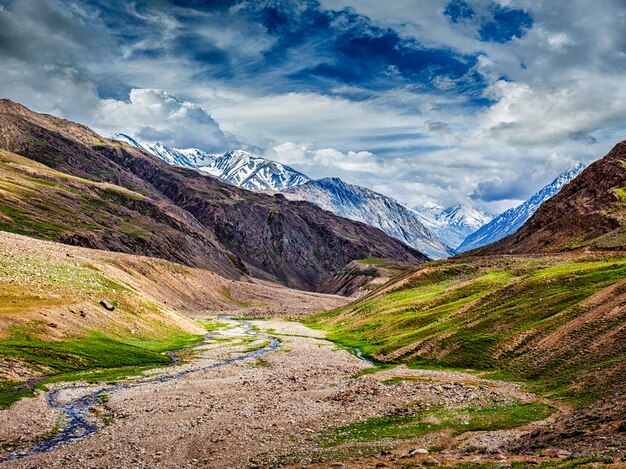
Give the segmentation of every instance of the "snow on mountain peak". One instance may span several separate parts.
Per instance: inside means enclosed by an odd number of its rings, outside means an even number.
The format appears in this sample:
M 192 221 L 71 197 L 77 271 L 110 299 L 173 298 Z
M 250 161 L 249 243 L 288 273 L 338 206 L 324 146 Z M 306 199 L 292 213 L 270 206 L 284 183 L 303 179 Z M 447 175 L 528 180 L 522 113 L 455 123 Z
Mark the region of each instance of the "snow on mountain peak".
M 380 229 L 387 234 L 404 242 L 430 257 L 436 259 L 447 257 L 453 254 L 453 250 L 443 243 L 435 234 L 422 224 L 416 215 L 411 211 L 392 198 L 363 187 L 347 183 L 339 178 L 324 178 L 317 180 L 313 180 L 301 185 L 292 187 L 284 191 L 289 198 L 308 201 L 324 209 L 343 217 L 362 222 Z
M 444 242 L 448 245 L 454 247 L 459 246 L 466 237 L 491 220 L 490 216 L 471 207 L 465 204 L 461 204 L 445 208 L 433 203 L 429 203 L 423 208 L 413 210 L 421 221 L 439 237 Z
M 497 241 L 515 232 L 534 214 L 541 204 L 555 195 L 568 183 L 584 170 L 586 166 L 582 163 L 578 162 L 560 174 L 549 184 L 545 186 L 523 203 L 504 212 L 496 217 L 487 224 L 468 236 L 459 247 L 457 251 L 462 252 L 477 248 Z
M 159 143 L 151 144 L 140 141 L 122 133 L 111 134 L 111 138 L 117 139 L 153 154 L 169 164 L 194 168 L 222 179 L 234 185 L 250 190 L 270 190 L 279 191 L 291 186 L 305 183 L 310 180 L 307 176 L 289 167 L 277 162 L 268 160 L 241 149 L 232 150 L 222 155 L 214 155 L 195 148 L 185 149 L 179 149 L 169 148 Z

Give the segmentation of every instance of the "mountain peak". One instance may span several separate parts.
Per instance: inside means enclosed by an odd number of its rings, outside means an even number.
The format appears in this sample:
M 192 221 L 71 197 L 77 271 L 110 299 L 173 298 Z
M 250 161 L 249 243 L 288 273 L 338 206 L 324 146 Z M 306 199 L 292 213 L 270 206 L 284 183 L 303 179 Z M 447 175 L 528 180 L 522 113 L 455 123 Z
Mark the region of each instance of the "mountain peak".
M 321 178 L 316 181 L 321 184 L 338 186 L 343 187 L 347 187 L 351 186 L 350 184 L 337 177 L 324 177 L 326 178 Z
M 122 133 L 112 133 L 111 135 L 110 133 L 110 138 L 120 141 L 126 142 L 132 146 L 139 148 L 142 148 L 142 145 L 129 135 Z
M 457 249 L 462 252 L 480 247 L 497 241 L 517 231 L 537 210 L 543 203 L 558 193 L 567 184 L 579 175 L 585 168 L 584 163 L 578 162 L 558 175 L 551 183 L 545 186 L 538 191 L 531 197 L 523 203 L 502 213 L 474 233 L 470 234 Z
M 445 208 L 439 205 L 432 203 L 428 203 L 424 208 L 413 210 L 424 224 L 436 234 L 443 241 L 450 246 L 455 247 L 459 246 L 466 237 L 491 220 L 490 216 L 473 208 L 466 204 L 458 204 Z
M 9 112 L 13 114 L 27 114 L 32 115 L 34 113 L 26 107 L 9 99 L 4 98 L 0 98 L 0 110 L 4 112 Z
M 250 190 L 271 190 L 278 191 L 295 185 L 302 184 L 310 180 L 307 176 L 289 167 L 241 149 L 232 150 L 220 155 L 214 155 L 195 148 L 183 149 L 169 148 L 159 143 L 151 144 L 140 141 L 122 133 L 116 133 L 110 137 L 124 141 L 135 147 L 143 149 L 151 153 L 170 164 L 194 168 L 219 178 L 236 186 Z
M 308 201 L 324 209 L 346 218 L 362 222 L 368 225 L 378 228 L 387 234 L 400 240 L 432 258 L 438 259 L 452 255 L 453 251 L 419 220 L 415 213 L 408 209 L 392 198 L 385 196 L 370 189 L 347 183 L 341 179 L 329 177 L 310 181 L 305 184 L 290 188 L 285 191 L 292 198 Z
M 557 178 L 556 182 L 561 184 L 562 188 L 555 196 L 545 202 L 523 225 L 518 231 L 493 245 L 480 249 L 487 253 L 509 253 L 554 252 L 577 249 L 608 250 L 626 250 L 626 225 L 624 221 L 624 210 L 623 192 L 626 185 L 626 142 L 620 142 L 603 158 L 593 163 L 586 169 L 578 174 L 569 184 L 563 183 Z
M 235 149 L 237 150 L 231 150 L 225 153 L 225 157 L 226 156 L 233 158 L 262 158 L 252 153 L 245 150 L 239 149 Z

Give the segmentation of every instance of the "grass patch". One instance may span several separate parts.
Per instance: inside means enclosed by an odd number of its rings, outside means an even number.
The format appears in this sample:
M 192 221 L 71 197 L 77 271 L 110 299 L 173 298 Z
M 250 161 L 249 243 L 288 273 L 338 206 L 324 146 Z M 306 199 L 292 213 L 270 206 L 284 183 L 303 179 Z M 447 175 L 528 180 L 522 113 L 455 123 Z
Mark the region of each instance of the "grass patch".
M 417 270 L 396 286 L 345 307 L 313 316 L 304 321 L 310 327 L 327 331 L 327 340 L 361 350 L 366 358 L 389 364 L 403 363 L 414 368 L 457 369 L 490 372 L 489 376 L 530 383 L 533 390 L 583 405 L 600 397 L 610 388 L 619 385 L 617 376 L 623 373 L 626 356 L 626 344 L 622 341 L 601 350 L 589 346 L 625 320 L 624 314 L 607 318 L 599 316 L 575 322 L 580 316 L 592 314 L 593 308 L 584 305 L 589 298 L 626 278 L 626 256 L 589 255 L 572 259 L 558 256 L 537 258 L 523 257 L 456 259 L 431 263 Z M 568 342 L 567 349 L 550 345 L 544 339 L 551 336 Z M 593 374 L 605 369 L 611 371 L 603 381 L 592 378 Z M 626 291 L 625 287 L 611 293 L 610 297 Z
M 428 410 L 416 410 L 409 415 L 372 418 L 362 422 L 355 423 L 335 429 L 321 437 L 321 444 L 325 446 L 334 446 L 350 442 L 377 441 L 384 439 L 413 439 L 434 432 L 446 429 L 451 429 L 453 434 L 458 434 L 470 431 L 488 431 L 518 427 L 534 421 L 546 419 L 555 409 L 540 403 L 516 403 L 506 406 L 482 408 L 467 407 L 456 409 L 432 408 Z
M 270 345 L 271 341 L 266 340 L 261 342 L 252 345 L 244 350 L 243 353 L 251 353 L 264 348 Z
M 90 337 L 61 342 L 50 342 L 32 338 L 19 329 L 16 335 L 0 342 L 0 358 L 11 359 L 37 369 L 46 369 L 45 374 L 52 376 L 36 384 L 36 389 L 44 388 L 47 383 L 66 381 L 85 381 L 91 383 L 116 381 L 142 372 L 151 367 L 167 365 L 172 361 L 163 352 L 178 349 L 199 343 L 203 340 L 203 336 L 179 334 L 159 339 L 128 342 L 117 340 L 95 333 Z M 5 408 L 23 397 L 32 396 L 34 391 L 9 382 L 0 389 L 0 408 Z
M 255 368 L 269 368 L 271 367 L 270 363 L 265 360 L 261 358 L 257 358 L 257 359 L 253 365 L 252 363 L 252 367 Z
M 396 367 L 396 364 L 383 363 L 379 363 L 371 367 L 363 369 L 352 375 L 353 379 L 358 377 L 377 373 L 381 371 L 392 369 Z
M 199 323 L 208 331 L 215 331 L 230 328 L 229 324 L 212 319 L 207 319 L 203 320 L 198 320 Z

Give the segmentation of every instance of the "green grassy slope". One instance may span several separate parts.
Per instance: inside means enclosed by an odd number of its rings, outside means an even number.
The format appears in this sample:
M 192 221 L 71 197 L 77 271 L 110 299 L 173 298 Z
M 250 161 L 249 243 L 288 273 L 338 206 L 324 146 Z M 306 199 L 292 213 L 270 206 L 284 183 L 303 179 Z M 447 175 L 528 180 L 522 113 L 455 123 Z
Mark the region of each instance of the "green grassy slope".
M 626 319 L 626 257 L 599 256 L 504 257 L 455 259 L 431 264 L 403 276 L 380 291 L 347 307 L 319 315 L 311 319 L 311 325 L 328 330 L 330 338 L 346 345 L 362 348 L 363 352 L 383 362 L 404 363 L 414 366 L 437 366 L 491 371 L 493 376 L 527 381 L 537 390 L 556 396 L 565 397 L 581 404 L 589 403 L 619 387 L 626 370 L 626 332 L 623 327 Z
M 0 239 L 0 364 L 0 409 L 22 397 L 32 394 L 32 384 L 47 377 L 42 384 L 49 381 L 83 379 L 91 381 L 108 380 L 141 371 L 142 367 L 167 364 L 172 361 L 163 352 L 178 349 L 203 340 L 202 327 L 194 321 L 176 313 L 162 301 L 135 288 L 150 280 L 146 277 L 156 271 L 166 280 L 170 271 L 177 270 L 181 285 L 185 285 L 185 268 L 163 261 L 72 248 L 54 243 L 46 243 L 25 237 L 3 233 Z M 179 299 L 173 296 L 167 298 L 178 305 Z M 144 274 L 136 274 L 135 265 Z

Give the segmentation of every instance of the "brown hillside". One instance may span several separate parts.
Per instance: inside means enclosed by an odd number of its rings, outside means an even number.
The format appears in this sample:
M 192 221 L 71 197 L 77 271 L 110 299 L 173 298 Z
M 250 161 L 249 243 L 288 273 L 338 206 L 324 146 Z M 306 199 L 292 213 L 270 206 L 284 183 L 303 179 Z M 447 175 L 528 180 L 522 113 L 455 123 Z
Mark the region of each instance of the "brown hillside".
M 217 179 L 192 170 L 168 165 L 152 155 L 114 140 L 103 139 L 85 126 L 51 116 L 34 113 L 22 106 L 7 100 L 0 100 L 0 147 L 41 163 L 59 171 L 93 181 L 112 183 L 145 196 L 151 208 L 159 204 L 168 213 L 184 212 L 177 216 L 189 218 L 189 223 L 198 222 L 206 232 L 205 237 L 217 239 L 216 251 L 229 251 L 233 264 L 260 276 L 277 279 L 290 286 L 315 290 L 328 275 L 356 259 L 375 257 L 388 258 L 415 264 L 427 260 L 421 253 L 369 226 L 335 216 L 308 203 L 287 201 L 284 197 L 253 193 L 231 186 Z M 107 242 L 97 230 L 63 238 L 63 242 L 94 247 L 93 237 L 97 238 L 96 246 L 119 251 L 119 246 Z M 158 252 L 159 257 L 197 265 L 195 261 L 176 257 L 177 246 Z M 138 245 L 130 245 L 121 250 L 142 254 L 155 255 Z M 187 234 L 186 225 L 179 228 Z
M 626 250 L 626 225 L 624 216 L 626 212 L 626 140 L 619 143 L 602 159 L 592 164 L 555 196 L 544 203 L 530 219 L 515 233 L 493 244 L 471 251 L 471 255 L 494 254 L 514 254 L 540 252 L 554 252 L 583 249 L 600 250 Z

